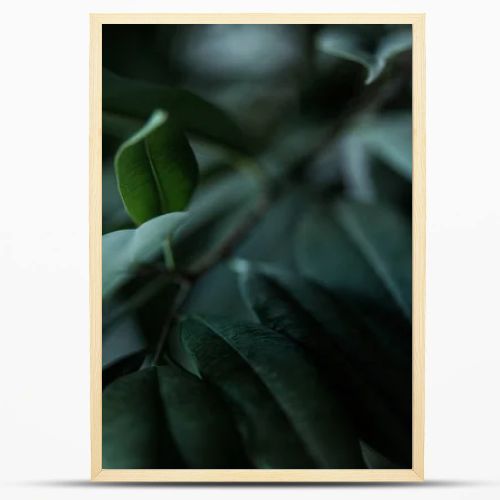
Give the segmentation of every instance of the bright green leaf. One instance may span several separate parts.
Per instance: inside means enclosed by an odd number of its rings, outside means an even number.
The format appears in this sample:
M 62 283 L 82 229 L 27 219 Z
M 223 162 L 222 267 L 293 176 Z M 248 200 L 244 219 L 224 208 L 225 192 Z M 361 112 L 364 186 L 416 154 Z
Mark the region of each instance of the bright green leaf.
M 198 174 L 196 159 L 184 135 L 164 112 L 156 111 L 144 127 L 121 146 L 116 155 L 115 168 L 120 192 L 127 211 L 136 224 L 141 224 L 159 215 L 184 209 L 188 203 L 196 185 Z

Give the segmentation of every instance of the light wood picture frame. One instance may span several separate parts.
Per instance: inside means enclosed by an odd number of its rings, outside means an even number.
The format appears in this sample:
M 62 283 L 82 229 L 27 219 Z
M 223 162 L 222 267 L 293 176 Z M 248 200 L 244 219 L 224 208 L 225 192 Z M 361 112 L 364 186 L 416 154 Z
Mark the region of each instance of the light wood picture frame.
M 425 206 L 425 14 L 419 14 L 194 14 L 98 14 L 90 14 L 90 211 L 90 327 L 91 417 L 91 480 L 97 481 L 120 482 L 298 482 L 302 483 L 323 482 L 415 482 L 424 480 L 424 333 L 425 311 Z M 102 291 L 101 251 L 102 237 L 102 177 L 101 173 L 102 103 L 102 25 L 107 24 L 199 24 L 411 24 L 413 32 L 412 67 L 412 105 L 413 149 L 412 194 L 413 209 L 412 216 L 413 271 L 412 294 L 412 375 L 412 453 L 413 467 L 409 469 L 360 470 L 342 469 L 335 470 L 317 469 L 250 469 L 239 470 L 201 469 L 103 469 L 102 464 Z

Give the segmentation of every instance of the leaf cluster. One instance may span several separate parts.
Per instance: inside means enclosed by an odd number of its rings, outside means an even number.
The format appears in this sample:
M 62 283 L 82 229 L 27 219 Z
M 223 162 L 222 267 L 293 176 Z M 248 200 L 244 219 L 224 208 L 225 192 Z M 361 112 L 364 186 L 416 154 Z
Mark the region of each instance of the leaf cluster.
M 406 26 L 254 26 L 250 25 L 146 26 L 112 25 L 103 27 L 103 468 L 411 468 L 411 314 L 412 310 L 411 179 L 411 33 Z

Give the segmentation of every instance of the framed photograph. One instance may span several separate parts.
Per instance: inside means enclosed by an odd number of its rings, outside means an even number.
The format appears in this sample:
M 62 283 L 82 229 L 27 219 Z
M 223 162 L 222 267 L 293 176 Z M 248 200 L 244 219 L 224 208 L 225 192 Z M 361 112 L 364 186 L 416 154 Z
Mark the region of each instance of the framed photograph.
M 90 244 L 92 480 L 102 481 L 245 482 L 423 481 L 424 433 L 425 156 L 424 14 L 91 14 L 90 19 Z

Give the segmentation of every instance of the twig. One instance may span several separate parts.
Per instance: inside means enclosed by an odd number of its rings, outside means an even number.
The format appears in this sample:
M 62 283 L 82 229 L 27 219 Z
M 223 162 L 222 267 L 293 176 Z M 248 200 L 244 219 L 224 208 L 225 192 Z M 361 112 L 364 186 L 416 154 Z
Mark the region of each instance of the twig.
M 167 341 L 171 325 L 176 313 L 185 301 L 191 288 L 191 282 L 181 278 L 177 278 L 177 280 L 179 287 L 175 300 L 173 300 L 167 313 L 163 328 L 158 342 L 156 350 L 151 363 L 153 366 L 157 365 Z
M 267 195 L 262 197 L 258 205 L 252 213 L 245 219 L 216 251 L 208 255 L 205 259 L 200 261 L 197 266 L 193 270 L 183 273 L 183 277 L 192 282 L 210 269 L 225 257 L 230 254 L 234 248 L 243 238 L 246 234 L 262 217 L 269 207 L 269 203 Z

